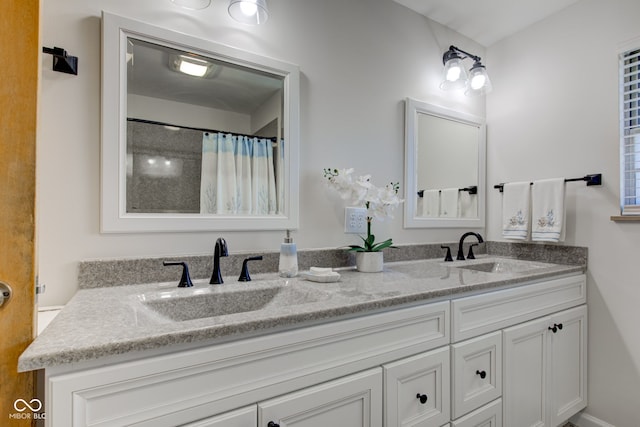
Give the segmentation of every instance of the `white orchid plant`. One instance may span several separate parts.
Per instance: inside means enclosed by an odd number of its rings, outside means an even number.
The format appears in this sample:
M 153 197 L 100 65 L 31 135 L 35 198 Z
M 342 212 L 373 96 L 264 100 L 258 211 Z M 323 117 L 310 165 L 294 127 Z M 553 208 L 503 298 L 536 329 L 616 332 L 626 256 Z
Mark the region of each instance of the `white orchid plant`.
M 348 245 L 349 250 L 356 252 L 378 252 L 393 245 L 392 239 L 388 239 L 382 242 L 375 243 L 375 237 L 371 232 L 371 224 L 373 219 L 384 220 L 388 218 L 393 218 L 393 211 L 404 201 L 398 197 L 399 183 L 391 183 L 381 187 L 374 186 L 370 180 L 372 175 L 353 176 L 354 168 L 343 169 L 325 168 L 324 175 L 328 182 L 329 187 L 337 191 L 343 200 L 347 200 L 350 206 L 359 206 L 367 208 L 367 238 L 360 236 L 363 241 L 363 245 Z

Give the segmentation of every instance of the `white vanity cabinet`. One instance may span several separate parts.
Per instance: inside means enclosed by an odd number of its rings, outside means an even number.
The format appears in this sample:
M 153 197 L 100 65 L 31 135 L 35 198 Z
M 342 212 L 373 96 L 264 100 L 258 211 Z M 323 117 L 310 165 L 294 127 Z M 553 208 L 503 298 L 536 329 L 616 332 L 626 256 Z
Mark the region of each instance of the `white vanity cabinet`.
M 516 427 L 533 425 L 555 427 L 586 406 L 586 278 L 580 273 L 434 302 L 425 302 L 374 313 L 188 349 L 174 350 L 165 354 L 133 353 L 82 365 L 65 365 L 45 369 L 47 425 L 70 427 L 130 425 L 156 427 L 183 425 L 191 427 L 313 427 L 320 426 L 361 427 Z
M 311 326 L 161 355 L 143 357 L 139 354 L 137 360 L 104 362 L 104 366 L 91 366 L 84 369 L 76 365 L 45 370 L 47 423 L 51 427 L 119 426 L 124 425 L 167 427 L 192 423 L 196 426 L 219 426 L 218 417 L 228 417 L 230 426 L 249 415 L 229 412 L 257 405 L 258 413 L 253 422 L 243 426 L 252 426 L 264 418 L 264 427 L 271 421 L 282 426 L 338 425 L 342 427 L 382 426 L 382 365 L 439 348 L 447 349 L 450 342 L 450 302 L 446 300 Z M 360 417 L 348 418 L 354 422 L 319 423 L 310 420 L 331 420 L 342 415 L 352 417 L 360 407 Z M 297 418 L 300 408 L 304 408 L 305 417 Z M 447 366 L 441 375 L 448 375 Z
M 467 416 L 454 421 L 453 425 L 521 427 L 522 426 L 557 427 L 586 406 L 586 350 L 587 317 L 586 298 L 586 279 L 584 275 L 576 275 L 508 289 L 452 300 L 452 328 L 454 363 L 453 398 L 454 418 L 487 401 L 481 398 L 483 390 L 487 390 L 487 398 L 499 397 L 500 381 L 493 385 L 471 378 L 475 362 L 496 368 L 496 376 L 502 371 L 502 421 L 497 417 L 490 421 L 466 422 Z M 468 350 L 456 357 L 457 351 L 469 346 Z M 487 370 L 485 380 L 491 377 Z M 466 341 L 455 341 L 472 337 Z
M 586 335 L 587 309 L 585 305 L 505 329 L 504 334 L 505 380 L 504 414 L 505 423 L 510 426 L 542 426 L 555 427 L 585 407 L 587 402 L 586 375 Z

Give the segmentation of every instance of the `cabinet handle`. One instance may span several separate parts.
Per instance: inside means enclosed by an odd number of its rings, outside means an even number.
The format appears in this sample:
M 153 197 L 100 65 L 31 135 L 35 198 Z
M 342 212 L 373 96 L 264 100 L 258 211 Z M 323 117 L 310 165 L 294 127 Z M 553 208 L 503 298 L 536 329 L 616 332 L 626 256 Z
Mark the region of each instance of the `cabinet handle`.
M 277 423 L 273 421 L 269 421 L 267 425 L 267 427 L 279 427 L 281 426 Z
M 486 371 L 481 371 L 477 370 L 476 373 L 476 375 L 479 375 L 481 379 L 485 379 L 487 374 L 486 375 Z
M 416 397 L 419 399 L 421 404 L 425 404 L 426 403 L 428 399 L 427 395 L 418 393 Z
M 554 324 L 553 327 L 548 327 L 548 329 L 555 333 L 559 330 L 562 330 L 563 328 L 563 324 L 561 323 L 559 324 Z

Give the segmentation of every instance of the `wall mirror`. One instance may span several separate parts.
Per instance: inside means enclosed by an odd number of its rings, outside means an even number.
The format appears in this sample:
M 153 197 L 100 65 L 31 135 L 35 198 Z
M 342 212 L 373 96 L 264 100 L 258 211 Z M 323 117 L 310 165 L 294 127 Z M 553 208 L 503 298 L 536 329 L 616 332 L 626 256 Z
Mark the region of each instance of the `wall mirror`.
M 485 227 L 485 190 L 486 129 L 484 120 L 478 117 L 408 98 L 406 102 L 405 131 L 405 183 L 404 224 L 405 228 L 455 228 L 459 227 L 474 228 Z
M 101 232 L 147 232 L 296 229 L 298 225 L 299 131 L 299 70 L 297 66 L 134 20 L 104 12 L 102 48 L 102 123 Z

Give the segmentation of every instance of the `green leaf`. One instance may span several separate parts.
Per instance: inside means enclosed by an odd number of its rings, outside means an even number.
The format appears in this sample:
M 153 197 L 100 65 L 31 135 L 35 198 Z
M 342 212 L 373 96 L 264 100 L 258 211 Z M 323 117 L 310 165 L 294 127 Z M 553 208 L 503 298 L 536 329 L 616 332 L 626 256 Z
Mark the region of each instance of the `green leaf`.
M 379 251 L 388 247 L 392 247 L 393 241 L 392 243 L 392 239 L 388 239 L 388 240 L 381 242 L 375 245 L 371 248 L 371 251 Z

